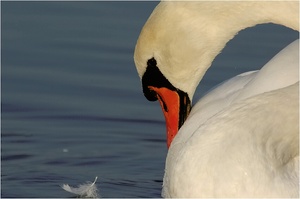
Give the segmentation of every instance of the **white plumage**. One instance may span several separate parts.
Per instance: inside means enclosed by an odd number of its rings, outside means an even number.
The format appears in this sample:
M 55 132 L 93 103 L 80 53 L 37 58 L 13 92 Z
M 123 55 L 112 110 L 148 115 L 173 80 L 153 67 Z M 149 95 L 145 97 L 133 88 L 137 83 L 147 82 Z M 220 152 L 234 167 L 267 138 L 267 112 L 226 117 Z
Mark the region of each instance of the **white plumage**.
M 193 108 L 189 116 L 174 139 L 167 156 L 162 196 L 168 197 L 299 197 L 299 58 L 299 41 L 297 40 L 284 49 L 265 65 L 261 70 L 242 74 L 227 81 L 201 99 Z M 138 40 L 134 56 L 137 69 L 141 79 L 146 70 L 146 62 L 152 57 L 156 59 L 158 68 L 173 86 L 187 93 L 192 98 L 197 85 L 214 59 L 230 39 L 242 29 L 263 23 L 277 23 L 299 31 L 299 2 L 251 2 L 247 1 L 229 2 L 162 2 L 155 9 L 145 25 Z

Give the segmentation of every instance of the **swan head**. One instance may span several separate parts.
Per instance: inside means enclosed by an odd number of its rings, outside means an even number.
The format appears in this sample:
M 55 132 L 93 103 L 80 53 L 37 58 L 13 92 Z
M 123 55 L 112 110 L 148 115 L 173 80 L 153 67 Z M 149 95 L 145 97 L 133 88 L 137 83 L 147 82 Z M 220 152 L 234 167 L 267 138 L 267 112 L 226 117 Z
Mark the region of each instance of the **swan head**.
M 155 9 L 142 29 L 135 48 L 134 57 L 135 64 L 143 85 L 143 91 L 146 98 L 151 101 L 159 100 L 161 106 L 166 120 L 167 130 L 167 145 L 169 147 L 178 130 L 182 126 L 188 115 L 191 109 L 191 103 L 196 87 L 218 52 L 217 48 L 210 46 L 214 43 L 212 39 L 217 32 L 216 28 L 209 25 L 210 20 L 206 20 L 200 26 L 198 20 L 194 20 L 199 16 L 198 11 L 193 9 L 193 4 L 186 4 L 182 2 L 161 2 Z

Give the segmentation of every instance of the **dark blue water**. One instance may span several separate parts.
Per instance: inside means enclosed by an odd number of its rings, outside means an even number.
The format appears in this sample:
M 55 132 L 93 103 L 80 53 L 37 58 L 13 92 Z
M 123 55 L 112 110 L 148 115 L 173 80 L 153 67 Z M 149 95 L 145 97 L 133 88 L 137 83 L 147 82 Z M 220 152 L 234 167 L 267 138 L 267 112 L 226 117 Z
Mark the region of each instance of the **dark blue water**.
M 150 103 L 143 96 L 139 79 L 133 61 L 133 52 L 138 35 L 144 23 L 158 2 L 1 2 L 1 48 L 2 52 L 1 77 L 2 90 L 1 95 L 1 189 L 1 197 L 67 197 L 72 196 L 60 188 L 61 184 L 77 185 L 86 181 L 92 181 L 98 176 L 97 184 L 103 197 L 160 197 L 166 152 L 164 119 L 158 103 Z M 217 58 L 201 83 L 195 97 L 197 99 L 214 86 L 226 79 L 242 72 L 258 69 L 282 48 L 297 38 L 299 33 L 276 25 L 261 25 L 254 28 L 243 31 L 233 39 Z

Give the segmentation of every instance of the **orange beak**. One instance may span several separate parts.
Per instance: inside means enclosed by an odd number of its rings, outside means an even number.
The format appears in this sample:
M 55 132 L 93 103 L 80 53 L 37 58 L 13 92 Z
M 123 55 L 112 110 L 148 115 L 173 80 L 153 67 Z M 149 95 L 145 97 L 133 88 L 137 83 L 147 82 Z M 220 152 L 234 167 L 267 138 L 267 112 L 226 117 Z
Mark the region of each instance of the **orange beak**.
M 166 121 L 167 139 L 167 147 L 169 148 L 180 127 L 182 126 L 188 115 L 190 111 L 190 107 L 189 100 L 183 99 L 185 100 L 182 100 L 180 94 L 175 90 L 171 90 L 165 87 L 159 88 L 152 86 L 148 86 L 148 88 L 156 93 L 162 109 Z M 181 102 L 183 101 L 184 103 Z

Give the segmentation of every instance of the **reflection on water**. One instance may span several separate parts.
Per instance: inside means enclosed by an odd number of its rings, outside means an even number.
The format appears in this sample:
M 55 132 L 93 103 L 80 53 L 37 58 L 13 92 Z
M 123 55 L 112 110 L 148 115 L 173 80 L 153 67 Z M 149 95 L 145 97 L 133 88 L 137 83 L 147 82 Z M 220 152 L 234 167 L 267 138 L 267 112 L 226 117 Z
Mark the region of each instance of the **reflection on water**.
M 157 103 L 147 102 L 142 93 L 140 82 L 133 63 L 133 53 L 136 40 L 143 25 L 153 9 L 158 2 L 2 2 L 2 104 L 2 125 L 1 129 L 2 147 L 2 166 L 1 170 L 2 184 L 2 197 L 67 197 L 71 196 L 60 188 L 61 184 L 77 185 L 86 181 L 92 181 L 97 175 L 99 178 L 97 183 L 102 197 L 160 197 L 166 152 L 164 119 Z M 226 79 L 242 72 L 259 68 L 283 47 L 298 37 L 297 33 L 275 25 L 267 25 L 243 31 L 232 41 L 216 59 L 201 84 L 195 97 L 198 98 L 215 85 Z

